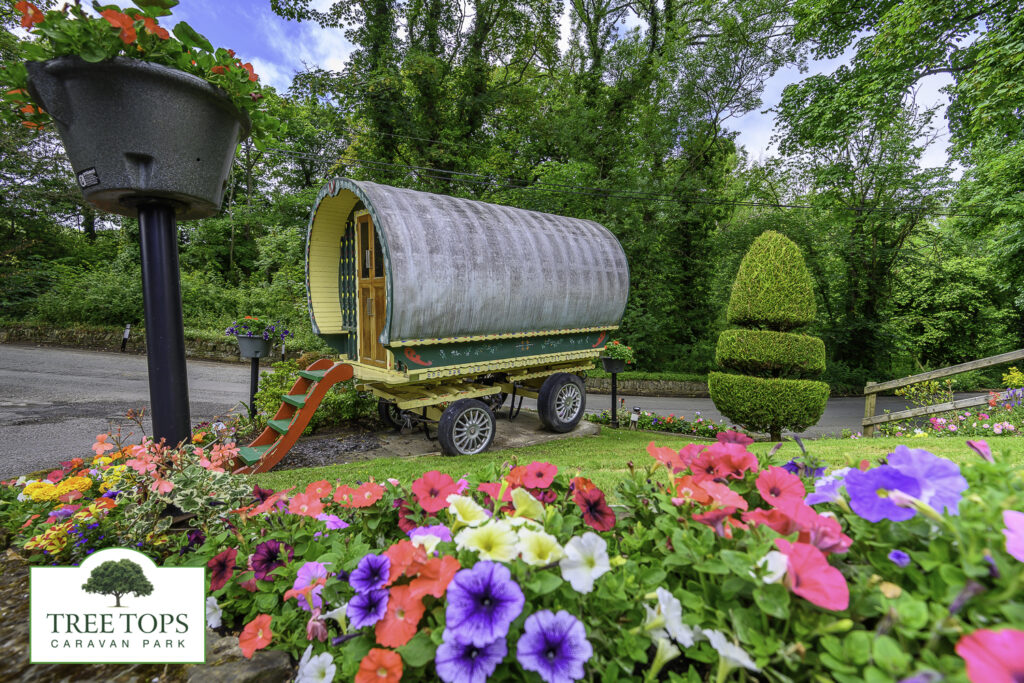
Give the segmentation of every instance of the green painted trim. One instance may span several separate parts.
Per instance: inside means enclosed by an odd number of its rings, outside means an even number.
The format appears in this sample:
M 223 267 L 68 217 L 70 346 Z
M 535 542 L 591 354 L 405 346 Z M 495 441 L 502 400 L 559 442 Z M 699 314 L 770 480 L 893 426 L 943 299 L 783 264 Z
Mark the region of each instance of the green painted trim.
M 591 351 L 596 355 L 602 350 L 607 335 L 604 331 L 572 334 L 551 334 L 543 336 L 485 340 L 440 344 L 414 348 L 406 347 L 400 351 L 390 349 L 395 356 L 396 368 L 403 369 L 411 374 L 451 366 L 469 364 L 484 364 L 495 361 L 529 361 L 530 357 L 581 351 Z
M 389 348 L 431 345 L 443 345 L 467 342 L 489 342 L 501 340 L 526 338 L 555 335 L 585 334 L 595 332 L 610 332 L 620 328 L 616 326 L 602 326 L 589 328 L 521 332 L 487 335 L 480 335 L 446 338 L 407 340 L 400 340 L 389 343 Z

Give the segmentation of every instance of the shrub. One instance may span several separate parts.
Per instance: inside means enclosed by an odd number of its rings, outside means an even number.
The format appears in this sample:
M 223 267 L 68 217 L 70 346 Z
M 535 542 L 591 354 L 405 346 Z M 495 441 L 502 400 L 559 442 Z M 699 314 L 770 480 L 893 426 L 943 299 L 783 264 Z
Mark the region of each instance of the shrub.
M 709 393 L 717 408 L 724 416 L 749 430 L 769 432 L 772 440 L 780 441 L 782 429 L 801 431 L 816 423 L 823 413 L 829 394 L 829 384 L 799 378 L 819 376 L 825 369 L 824 346 L 818 338 L 786 332 L 813 321 L 816 309 L 809 275 L 798 247 L 779 233 L 768 231 L 756 239 L 741 262 L 728 307 L 728 321 L 750 328 L 766 327 L 770 329 L 727 330 L 719 336 L 717 358 L 724 369 L 748 374 L 709 373 Z
M 825 371 L 825 345 L 819 338 L 801 334 L 763 330 L 734 329 L 721 332 L 717 348 L 716 359 L 721 367 L 740 373 L 774 377 L 807 378 L 817 377 Z
M 816 381 L 758 377 L 713 372 L 708 375 L 709 391 L 718 410 L 725 416 L 752 431 L 772 433 L 772 439 L 779 440 L 775 430 L 780 427 L 799 432 L 818 423 L 829 396 L 828 384 Z
M 742 261 L 734 283 L 727 311 L 728 321 L 732 324 L 751 327 L 763 327 L 783 331 L 807 325 L 814 320 L 816 308 L 811 278 L 798 246 L 782 234 L 767 230 L 753 242 Z
M 33 316 L 42 321 L 63 325 L 74 324 L 107 325 L 122 326 L 127 323 L 139 323 L 143 318 L 143 308 L 141 274 L 137 269 L 115 269 L 99 268 L 91 270 L 80 270 L 76 268 L 66 268 L 53 287 L 38 297 L 34 305 Z
M 375 415 L 377 402 L 372 396 L 366 396 L 355 390 L 354 379 L 347 382 L 337 384 L 327 392 L 313 416 L 303 434 L 308 434 L 322 427 L 333 426 L 346 421 Z M 261 372 L 259 387 L 255 397 L 257 411 L 255 425 L 259 430 L 266 426 L 266 421 L 272 418 L 280 407 L 282 395 L 287 393 L 299 378 L 298 371 L 309 364 L 295 361 L 284 361 L 273 363 L 273 372 Z M 301 359 L 305 359 L 311 354 L 306 354 Z

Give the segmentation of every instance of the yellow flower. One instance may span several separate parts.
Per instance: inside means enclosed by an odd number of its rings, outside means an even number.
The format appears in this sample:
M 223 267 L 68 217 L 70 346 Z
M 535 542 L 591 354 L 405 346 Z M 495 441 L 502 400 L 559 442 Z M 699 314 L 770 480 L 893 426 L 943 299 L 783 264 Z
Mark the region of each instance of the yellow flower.
M 507 522 L 493 520 L 477 528 L 468 528 L 456 534 L 455 541 L 459 549 L 469 549 L 477 551 L 481 559 L 504 562 L 508 562 L 514 559 L 518 553 L 516 547 L 517 537 L 515 532 Z
M 455 516 L 458 522 L 471 527 L 475 527 L 487 521 L 488 516 L 485 510 L 469 497 L 452 494 L 447 499 L 449 506 L 449 512 Z
M 543 531 L 532 531 L 528 529 L 520 529 L 519 534 L 519 548 L 523 560 L 528 564 L 535 566 L 543 566 L 557 561 L 564 556 L 564 552 L 555 537 Z
M 74 490 L 84 492 L 91 488 L 93 484 L 92 480 L 87 477 L 74 476 L 60 482 L 57 486 L 57 497 L 61 497 Z
M 538 520 L 542 518 L 544 514 L 543 505 L 524 488 L 517 488 L 512 491 L 511 495 L 515 511 L 513 517 L 524 517 L 528 519 Z
M 31 550 L 37 549 L 46 551 L 51 554 L 56 554 L 62 551 L 67 544 L 68 540 L 67 530 L 70 526 L 70 523 L 67 522 L 51 526 L 44 532 L 32 538 L 25 544 L 24 548 Z
M 53 483 L 40 481 L 27 485 L 24 490 L 23 493 L 31 498 L 34 502 L 53 501 L 58 498 L 58 488 Z

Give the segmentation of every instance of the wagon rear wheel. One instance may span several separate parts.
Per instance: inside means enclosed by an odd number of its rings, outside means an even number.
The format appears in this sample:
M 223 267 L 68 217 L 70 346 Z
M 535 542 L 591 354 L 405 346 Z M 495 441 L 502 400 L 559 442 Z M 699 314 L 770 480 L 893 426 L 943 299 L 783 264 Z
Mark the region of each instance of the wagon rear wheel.
M 541 422 L 549 429 L 558 433 L 564 433 L 570 431 L 578 424 L 584 413 L 586 397 L 584 384 L 577 375 L 566 373 L 555 373 L 545 380 L 538 394 L 538 411 Z
M 394 403 L 382 398 L 378 400 L 378 415 L 381 421 L 386 425 L 396 430 L 401 429 L 406 426 L 402 410 Z
M 493 441 L 495 433 L 495 420 L 493 412 L 489 406 L 477 399 L 460 399 L 447 407 L 440 418 L 438 429 L 438 439 L 445 455 L 470 455 L 486 451 Z

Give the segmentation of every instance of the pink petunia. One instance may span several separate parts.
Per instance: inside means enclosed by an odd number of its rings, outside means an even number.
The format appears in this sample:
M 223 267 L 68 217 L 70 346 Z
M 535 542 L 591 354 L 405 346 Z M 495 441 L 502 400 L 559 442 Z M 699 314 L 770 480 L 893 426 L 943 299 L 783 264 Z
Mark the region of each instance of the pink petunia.
M 430 515 L 448 507 L 447 497 L 456 494 L 458 487 L 450 476 L 435 470 L 431 470 L 423 474 L 420 478 L 413 482 L 411 489 L 421 507 Z
M 849 589 L 846 580 L 838 569 L 830 565 L 825 555 L 818 548 L 806 543 L 794 543 L 782 538 L 776 538 L 775 543 L 778 548 L 787 558 L 786 584 L 793 593 L 822 608 L 837 611 L 846 610 L 849 604 Z
M 1024 631 L 1012 629 L 995 630 L 980 629 L 961 638 L 955 647 L 956 653 L 965 660 L 967 677 L 974 683 L 1015 683 L 1024 679 L 1024 658 L 1020 655 L 1024 648 Z
M 1024 512 L 1009 510 L 1003 510 L 1003 519 L 1005 527 L 1003 531 L 1006 538 L 1006 551 L 1012 556 L 1019 561 L 1024 562 Z
M 544 462 L 533 462 L 525 468 L 524 486 L 528 488 L 538 488 L 543 489 L 549 487 L 553 482 L 554 478 L 557 473 L 557 467 L 552 464 Z
M 769 467 L 760 474 L 756 481 L 757 488 L 766 502 L 773 506 L 779 506 L 780 502 L 792 500 L 803 501 L 806 491 L 800 478 L 780 467 Z

